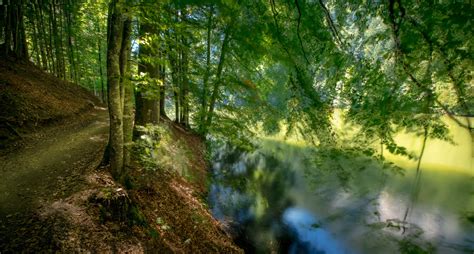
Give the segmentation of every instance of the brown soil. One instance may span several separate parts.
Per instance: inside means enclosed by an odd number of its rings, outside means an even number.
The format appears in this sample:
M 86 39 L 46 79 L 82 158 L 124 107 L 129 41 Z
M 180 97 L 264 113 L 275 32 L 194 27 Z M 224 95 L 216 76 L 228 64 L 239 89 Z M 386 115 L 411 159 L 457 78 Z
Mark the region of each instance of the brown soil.
M 207 196 L 206 192 L 207 188 L 206 184 L 208 164 L 205 158 L 205 147 L 200 137 L 171 122 L 166 121 L 170 134 L 175 143 L 180 143 L 181 149 L 168 149 L 168 156 L 176 158 L 178 153 L 184 151 L 191 151 L 191 155 L 186 157 L 185 165 L 190 165 L 191 178 L 186 179 L 180 175 L 173 168 L 162 168 L 155 171 L 146 171 L 136 163 L 132 170 L 132 183 L 134 187 L 129 192 L 132 199 L 138 204 L 150 227 L 151 232 L 156 234 L 156 239 L 152 242 L 166 252 L 177 253 L 239 253 L 243 251 L 233 243 L 230 236 L 222 230 L 223 226 L 212 217 L 203 199 Z M 152 248 L 156 247 L 152 244 Z
M 12 141 L 20 139 L 26 134 L 33 132 L 42 126 L 56 124 L 60 121 L 64 121 L 73 117 L 77 117 L 82 113 L 87 111 L 100 104 L 99 100 L 85 89 L 79 86 L 56 78 L 44 72 L 29 62 L 18 62 L 11 59 L 2 59 L 0 62 L 0 149 L 7 144 L 12 144 Z

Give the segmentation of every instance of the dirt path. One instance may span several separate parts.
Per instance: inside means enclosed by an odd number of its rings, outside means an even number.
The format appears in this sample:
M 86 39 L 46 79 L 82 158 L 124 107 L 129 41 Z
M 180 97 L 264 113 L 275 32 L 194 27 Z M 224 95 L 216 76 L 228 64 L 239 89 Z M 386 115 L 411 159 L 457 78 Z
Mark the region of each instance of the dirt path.
M 28 228 L 34 230 L 30 222 L 35 211 L 52 202 L 66 197 L 78 190 L 85 182 L 84 173 L 92 167 L 96 167 L 100 161 L 107 140 L 108 130 L 108 119 L 106 108 L 95 108 L 94 110 L 63 125 L 46 129 L 24 139 L 26 145 L 19 149 L 0 155 L 0 251 L 10 249 L 14 241 L 28 240 L 17 238 L 28 237 Z

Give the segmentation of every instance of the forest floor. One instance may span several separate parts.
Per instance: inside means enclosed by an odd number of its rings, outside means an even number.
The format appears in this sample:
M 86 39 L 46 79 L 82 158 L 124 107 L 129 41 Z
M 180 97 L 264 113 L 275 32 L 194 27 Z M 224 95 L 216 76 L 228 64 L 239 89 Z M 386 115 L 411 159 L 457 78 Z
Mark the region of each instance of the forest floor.
M 50 253 L 54 252 L 69 253 L 85 252 L 100 253 L 240 253 L 241 251 L 212 216 L 205 204 L 207 165 L 204 146 L 200 138 L 171 122 L 164 122 L 161 127 L 163 131 L 160 143 L 159 160 L 153 170 L 147 169 L 136 159 L 129 169 L 130 177 L 127 188 L 114 181 L 106 165 L 100 165 L 108 138 L 108 111 L 101 106 L 97 99 L 83 89 L 45 74 L 31 65 L 0 61 L 0 244 L 0 253 Z
M 57 222 L 45 215 L 52 204 L 68 197 L 80 190 L 87 184 L 83 174 L 96 168 L 102 157 L 108 134 L 108 120 L 105 108 L 97 108 L 80 116 L 72 122 L 57 126 L 48 127 L 23 137 L 23 146 L 0 155 L 0 213 L 0 249 L 2 253 L 27 251 L 32 252 L 54 250 L 56 246 L 51 246 L 54 241 L 52 231 Z

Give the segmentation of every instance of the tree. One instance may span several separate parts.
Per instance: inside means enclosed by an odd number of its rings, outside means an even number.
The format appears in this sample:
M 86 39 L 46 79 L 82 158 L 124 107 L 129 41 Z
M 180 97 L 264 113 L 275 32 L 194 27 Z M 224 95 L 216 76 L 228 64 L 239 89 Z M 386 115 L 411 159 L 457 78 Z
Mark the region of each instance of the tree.
M 110 167 L 113 175 L 117 180 L 122 176 L 123 170 L 123 160 L 124 162 L 123 151 L 124 138 L 123 129 L 123 93 L 121 87 L 123 87 L 122 74 L 125 69 L 123 65 L 124 65 L 126 61 L 120 61 L 124 37 L 124 27 L 125 13 L 123 7 L 123 1 L 119 0 L 112 0 L 109 6 L 109 10 L 107 38 L 107 85 L 110 125 L 110 129 L 108 149 L 108 157 L 110 161 Z
M 13 55 L 20 59 L 28 59 L 28 54 L 25 31 L 23 18 L 24 6 L 25 5 L 23 0 L 18 1 L 12 1 L 8 4 L 2 6 L 2 19 L 1 28 L 4 42 L 2 45 L 2 55 L 6 56 Z

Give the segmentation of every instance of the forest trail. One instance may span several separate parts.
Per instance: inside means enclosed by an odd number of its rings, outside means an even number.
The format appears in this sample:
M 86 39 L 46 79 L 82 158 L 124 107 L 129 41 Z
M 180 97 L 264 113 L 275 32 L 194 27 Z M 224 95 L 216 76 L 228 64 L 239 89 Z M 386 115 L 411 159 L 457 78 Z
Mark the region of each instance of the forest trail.
M 0 155 L 0 202 L 0 227 L 5 227 L 5 222 L 12 217 L 22 217 L 21 214 L 27 214 L 43 206 L 50 201 L 66 197 L 78 189 L 83 181 L 82 176 L 89 167 L 96 167 L 99 163 L 107 141 L 108 129 L 108 117 L 106 109 L 95 107 L 93 110 L 64 124 L 47 128 L 26 139 L 26 145 L 18 149 Z

